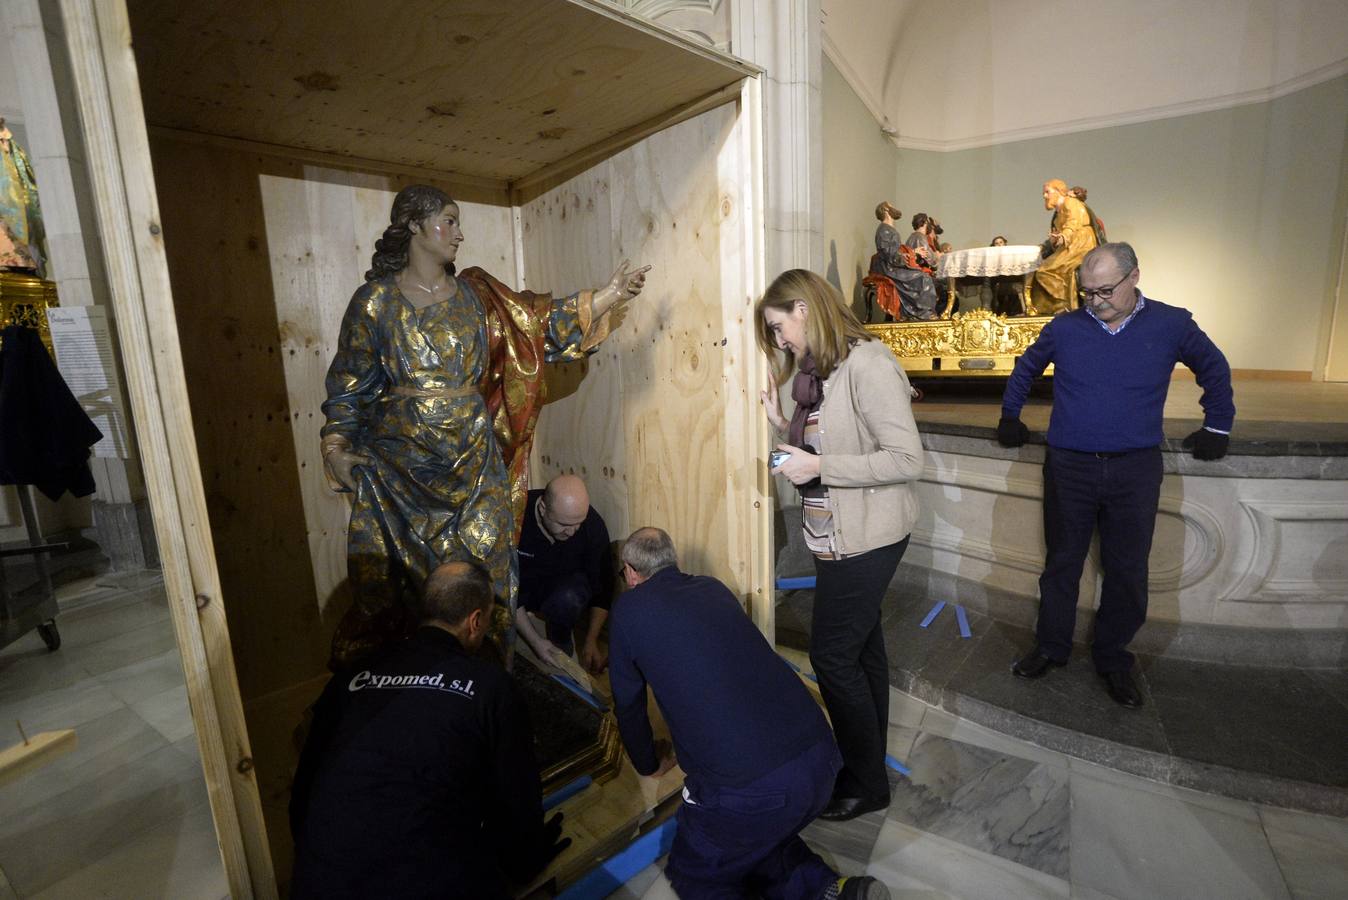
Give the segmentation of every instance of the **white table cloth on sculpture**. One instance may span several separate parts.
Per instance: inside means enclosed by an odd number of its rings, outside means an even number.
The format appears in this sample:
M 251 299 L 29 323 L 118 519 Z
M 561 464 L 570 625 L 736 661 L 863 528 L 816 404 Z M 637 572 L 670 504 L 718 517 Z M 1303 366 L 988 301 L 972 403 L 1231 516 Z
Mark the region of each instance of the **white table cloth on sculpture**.
M 1029 300 L 1029 281 L 1041 261 L 1041 247 L 1037 245 L 1009 245 L 992 247 L 981 247 L 949 252 L 943 255 L 938 264 L 936 277 L 947 279 L 951 301 L 947 306 L 946 318 L 950 316 L 954 303 L 956 279 L 970 277 L 978 278 L 1019 276 L 1024 279 L 1024 289 L 1021 296 L 1023 314 L 1034 315 L 1035 311 Z

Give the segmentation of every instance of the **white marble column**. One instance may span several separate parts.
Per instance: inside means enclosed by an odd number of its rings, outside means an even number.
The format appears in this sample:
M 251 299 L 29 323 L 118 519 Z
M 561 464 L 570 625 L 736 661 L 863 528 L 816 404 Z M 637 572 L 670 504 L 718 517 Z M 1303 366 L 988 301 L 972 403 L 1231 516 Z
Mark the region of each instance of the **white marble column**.
M 824 266 L 822 185 L 821 28 L 819 0 L 731 0 L 731 53 L 764 68 L 763 113 L 765 228 L 765 261 L 768 280 L 786 268 L 801 267 L 822 271 Z

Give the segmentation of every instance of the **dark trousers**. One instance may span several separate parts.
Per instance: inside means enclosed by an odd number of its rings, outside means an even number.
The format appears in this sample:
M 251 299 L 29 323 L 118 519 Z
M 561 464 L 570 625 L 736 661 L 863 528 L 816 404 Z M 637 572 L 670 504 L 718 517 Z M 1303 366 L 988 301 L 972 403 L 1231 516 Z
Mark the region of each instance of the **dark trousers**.
M 810 657 L 844 762 L 835 787 L 835 796 L 871 799 L 890 795 L 885 765 L 889 704 L 889 670 L 881 623 L 881 602 L 909 541 L 905 540 L 852 557 L 836 560 L 815 559 L 817 577 L 810 642 Z
M 832 739 L 825 739 L 792 761 L 745 786 L 732 788 L 704 786 L 692 775 L 686 781 L 687 798 L 677 815 L 678 827 L 665 870 L 680 900 L 716 900 L 757 896 L 770 900 L 818 900 L 838 875 L 799 838 L 799 833 L 827 805 L 841 761 Z
M 537 613 L 545 619 L 547 639 L 567 654 L 572 651 L 574 630 L 593 600 L 589 580 L 583 572 L 574 572 L 558 580 L 542 590 L 521 596 L 521 603 L 527 610 Z
M 1100 559 L 1103 578 L 1092 646 L 1093 662 L 1100 673 L 1131 670 L 1134 657 L 1126 649 L 1146 618 L 1148 599 L 1148 564 L 1163 472 L 1160 448 L 1150 448 L 1109 456 L 1049 447 L 1044 465 L 1044 496 L 1043 507 L 1046 554 L 1045 568 L 1040 579 L 1040 607 L 1036 633 L 1041 651 L 1050 658 L 1064 662 L 1071 653 L 1081 573 L 1094 531 L 1099 530 Z

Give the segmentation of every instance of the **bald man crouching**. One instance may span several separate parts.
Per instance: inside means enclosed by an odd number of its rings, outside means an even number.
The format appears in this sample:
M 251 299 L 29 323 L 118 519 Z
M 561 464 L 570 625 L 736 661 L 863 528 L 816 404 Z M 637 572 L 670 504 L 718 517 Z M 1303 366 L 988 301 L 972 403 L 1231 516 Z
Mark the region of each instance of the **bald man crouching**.
M 519 543 L 519 616 L 523 618 L 525 610 L 540 615 L 546 622 L 547 641 L 540 640 L 526 622 L 520 622 L 522 635 L 542 659 L 549 660 L 554 647 L 569 656 L 573 648 L 573 633 L 584 618 L 588 615 L 579 661 L 592 674 L 599 674 L 607 666 L 607 655 L 598 641 L 616 589 L 609 535 L 602 517 L 591 506 L 585 482 L 575 475 L 561 475 L 551 480 L 545 489 L 529 491 Z
M 475 564 L 451 561 L 433 570 L 422 592 L 422 625 L 410 636 L 332 678 L 316 705 L 313 724 L 295 776 L 289 813 L 296 851 L 291 898 L 504 898 L 508 881 L 527 882 L 571 842 L 560 841 L 561 814 L 544 823 L 539 775 L 524 705 L 507 673 L 496 662 L 473 655 L 487 632 L 493 598 L 489 573 Z

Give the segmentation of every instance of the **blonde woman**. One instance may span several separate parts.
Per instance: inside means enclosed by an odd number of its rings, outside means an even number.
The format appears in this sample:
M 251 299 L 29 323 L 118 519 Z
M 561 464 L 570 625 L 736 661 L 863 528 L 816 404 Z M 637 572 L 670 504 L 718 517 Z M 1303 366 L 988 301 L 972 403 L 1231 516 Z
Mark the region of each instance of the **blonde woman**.
M 842 821 L 889 805 L 885 760 L 888 713 L 889 670 L 881 625 L 881 602 L 905 550 L 918 509 L 913 485 L 923 469 L 923 450 L 911 411 L 909 381 L 890 350 L 868 334 L 838 292 L 816 273 L 792 269 L 778 276 L 756 306 L 757 339 L 773 370 L 774 387 L 760 396 L 770 423 L 787 438 L 777 449 L 789 455 L 771 470 L 788 478 L 801 493 L 804 539 L 815 558 L 817 578 L 809 653 L 844 761 L 831 799 L 820 818 Z M 796 405 L 790 421 L 783 415 L 776 388 L 795 372 L 791 392 Z

